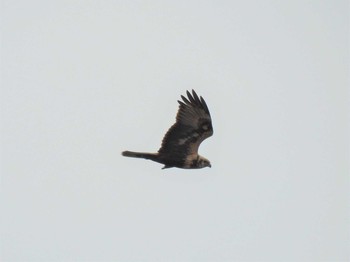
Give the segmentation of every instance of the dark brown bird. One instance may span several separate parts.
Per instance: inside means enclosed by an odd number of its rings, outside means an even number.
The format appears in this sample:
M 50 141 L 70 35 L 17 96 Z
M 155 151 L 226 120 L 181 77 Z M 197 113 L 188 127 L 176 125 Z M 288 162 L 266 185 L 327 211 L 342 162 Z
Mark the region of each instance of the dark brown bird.
M 163 168 L 177 167 L 187 169 L 196 169 L 206 167 L 211 167 L 209 160 L 199 155 L 198 154 L 198 149 L 202 141 L 213 135 L 212 123 L 209 110 L 203 98 L 198 96 L 194 90 L 192 90 L 192 94 L 187 90 L 187 98 L 181 95 L 182 101 L 177 101 L 180 105 L 176 118 L 176 122 L 168 131 L 163 139 L 161 147 L 157 153 L 143 153 L 127 151 L 122 152 L 123 156 L 147 159 L 161 163 L 165 165 Z

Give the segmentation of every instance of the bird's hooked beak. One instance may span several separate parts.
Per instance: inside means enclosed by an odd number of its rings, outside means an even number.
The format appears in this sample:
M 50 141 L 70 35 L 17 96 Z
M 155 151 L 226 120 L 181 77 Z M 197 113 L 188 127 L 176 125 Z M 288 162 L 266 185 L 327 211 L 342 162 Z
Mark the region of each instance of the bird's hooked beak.
M 209 163 L 208 167 L 212 168 L 211 167 L 211 164 Z

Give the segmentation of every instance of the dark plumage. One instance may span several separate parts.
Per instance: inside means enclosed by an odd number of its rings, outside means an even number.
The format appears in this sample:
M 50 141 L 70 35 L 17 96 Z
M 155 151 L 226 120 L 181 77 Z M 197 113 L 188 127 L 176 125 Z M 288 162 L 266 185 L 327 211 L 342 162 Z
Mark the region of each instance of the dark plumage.
M 180 105 L 176 118 L 176 122 L 167 132 L 163 139 L 161 147 L 158 151 L 158 153 L 143 153 L 127 151 L 122 152 L 123 156 L 149 159 L 166 165 L 162 168 L 167 168 L 174 167 L 190 169 L 201 168 L 208 166 L 211 167 L 210 161 L 198 154 L 198 148 L 202 141 L 213 135 L 212 123 L 209 110 L 203 98 L 198 96 L 194 90 L 192 90 L 192 94 L 187 90 L 187 98 L 181 95 L 182 101 L 177 101 Z

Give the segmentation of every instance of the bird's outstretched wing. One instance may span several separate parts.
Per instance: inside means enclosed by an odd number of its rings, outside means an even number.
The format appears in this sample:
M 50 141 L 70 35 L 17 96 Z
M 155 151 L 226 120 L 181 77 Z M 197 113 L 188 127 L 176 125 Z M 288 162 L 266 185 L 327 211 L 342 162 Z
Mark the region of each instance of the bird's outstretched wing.
M 163 139 L 161 147 L 158 151 L 159 154 L 173 156 L 173 157 L 185 159 L 189 155 L 197 155 L 199 146 L 203 140 L 213 135 L 213 129 L 209 110 L 203 98 L 198 96 L 194 90 L 192 90 L 192 94 L 187 90 L 187 98 L 181 95 L 182 101 L 177 101 L 180 105 L 176 118 L 176 122 L 167 132 Z

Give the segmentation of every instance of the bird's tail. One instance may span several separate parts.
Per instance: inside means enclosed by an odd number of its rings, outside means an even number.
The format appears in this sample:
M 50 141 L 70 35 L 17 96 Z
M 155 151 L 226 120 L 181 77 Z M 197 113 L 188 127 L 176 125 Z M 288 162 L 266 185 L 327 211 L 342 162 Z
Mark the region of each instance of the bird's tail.
M 158 159 L 158 154 L 156 153 L 146 153 L 136 152 L 128 151 L 124 151 L 123 150 L 122 155 L 128 157 L 140 158 L 149 159 L 155 161 L 159 160 Z

